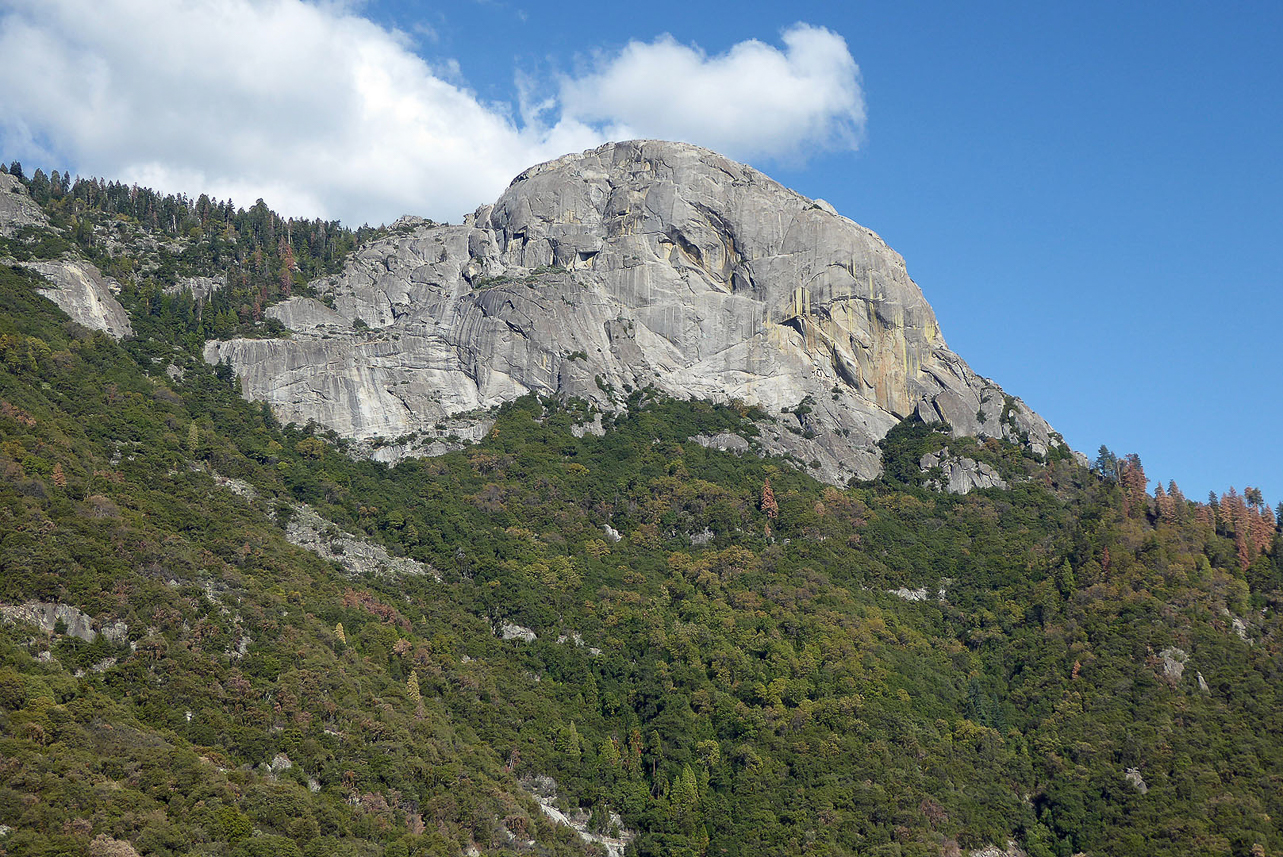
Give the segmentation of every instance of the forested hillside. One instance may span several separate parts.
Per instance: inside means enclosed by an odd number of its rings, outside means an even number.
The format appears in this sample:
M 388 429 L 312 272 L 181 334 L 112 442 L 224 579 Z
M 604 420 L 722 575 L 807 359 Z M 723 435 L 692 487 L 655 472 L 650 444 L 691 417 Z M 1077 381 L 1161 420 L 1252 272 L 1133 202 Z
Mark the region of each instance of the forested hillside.
M 28 180 L 56 227 L 0 245 L 0 495 L 0 604 L 65 604 L 92 620 L 92 642 L 65 609 L 46 630 L 12 609 L 0 635 L 0 854 L 410 855 L 595 853 L 604 848 L 551 821 L 532 796 L 555 778 L 561 809 L 585 811 L 589 829 L 610 839 L 631 832 L 629 855 L 955 855 L 1012 839 L 1030 855 L 1274 855 L 1283 850 L 1283 542 L 1267 500 L 1251 488 L 1192 503 L 1173 484 L 1151 492 L 1139 457 L 1102 452 L 1091 470 L 1056 452 L 1044 460 L 1010 443 L 954 439 L 907 421 L 884 440 L 885 476 L 841 489 L 819 483 L 785 460 L 709 450 L 691 438 L 729 432 L 751 439 L 762 413 L 634 391 L 597 437 L 583 402 L 524 398 L 502 409 L 487 439 L 458 451 L 391 467 L 349 456 L 337 436 L 276 421 L 266 407 L 242 400 L 228 370 L 202 363 L 198 346 L 220 321 L 258 330 L 261 306 L 333 267 L 360 237 L 333 224 L 291 225 L 268 212 L 235 212 L 59 178 L 45 189 Z M 17 260 L 81 252 L 120 279 L 137 335 L 120 342 L 76 325 L 34 290 L 38 279 Z M 429 566 L 435 575 L 352 574 L 285 538 L 303 503 L 343 530 Z M 1012 487 L 954 496 L 931 489 L 918 461 L 945 445 L 997 470 Z M 185 276 L 223 277 L 228 284 L 205 302 L 164 291 Z

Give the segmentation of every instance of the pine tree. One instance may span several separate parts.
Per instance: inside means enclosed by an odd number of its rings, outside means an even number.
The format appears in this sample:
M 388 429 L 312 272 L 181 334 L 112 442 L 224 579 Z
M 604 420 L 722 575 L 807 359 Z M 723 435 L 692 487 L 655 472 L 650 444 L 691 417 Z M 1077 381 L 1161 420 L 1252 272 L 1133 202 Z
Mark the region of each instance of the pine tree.
M 1129 517 L 1134 517 L 1146 510 L 1147 502 L 1147 479 L 1139 455 L 1135 453 L 1129 453 L 1119 464 L 1119 480 L 1124 492 L 1124 512 Z
M 1174 516 L 1174 507 L 1170 497 L 1160 482 L 1156 486 L 1154 493 L 1154 501 L 1158 512 L 1158 516 L 1161 520 L 1168 521 L 1172 520 Z
M 1106 445 L 1102 444 L 1099 449 L 1097 457 L 1094 463 L 1094 469 L 1102 478 L 1117 482 L 1119 461 L 1115 455 Z
M 778 506 L 768 478 L 764 483 L 762 491 L 761 508 L 768 518 L 773 520 L 778 517 Z
M 422 703 L 422 699 L 417 671 L 412 669 L 407 680 L 407 693 L 410 698 L 415 704 L 416 708 Z
M 697 806 L 699 801 L 698 782 L 690 766 L 686 764 L 674 782 L 670 794 L 670 800 L 675 811 L 683 818 L 693 813 Z
M 341 642 L 345 644 L 347 643 L 344 628 L 342 622 L 338 622 L 335 627 L 334 632 L 335 637 Z
M 1168 493 L 1171 503 L 1173 509 L 1174 517 L 1177 521 L 1185 521 L 1188 501 L 1178 487 L 1174 480 L 1170 480 L 1168 486 Z
M 1242 569 L 1247 569 L 1251 562 L 1252 555 L 1250 542 L 1241 528 L 1235 531 L 1235 542 L 1238 561 Z
M 573 720 L 569 725 L 561 730 L 557 744 L 559 750 L 566 755 L 572 764 L 577 763 L 581 756 L 581 739 Z

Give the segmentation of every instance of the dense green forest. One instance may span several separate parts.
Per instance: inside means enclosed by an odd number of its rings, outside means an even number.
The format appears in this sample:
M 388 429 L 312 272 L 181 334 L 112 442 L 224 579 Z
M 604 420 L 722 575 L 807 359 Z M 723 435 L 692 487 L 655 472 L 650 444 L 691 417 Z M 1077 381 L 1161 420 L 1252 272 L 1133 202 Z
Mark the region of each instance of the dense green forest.
M 1140 458 L 1101 451 L 1093 468 L 1003 443 L 948 439 L 949 447 L 995 466 L 1013 487 L 954 496 L 927 489 L 915 462 L 947 439 L 926 425 L 903 423 L 883 442 L 887 476 L 841 489 L 819 483 L 782 460 L 717 452 L 688 441 L 694 434 L 753 433 L 763 413 L 633 391 L 602 437 L 571 434 L 586 405 L 527 397 L 502 408 L 488 438 L 460 451 L 389 467 L 345 455 L 343 441 L 314 427 L 280 426 L 266 407 L 243 400 L 228 370 L 201 362 L 195 345 L 217 330 L 204 322 L 250 295 L 261 250 L 267 272 L 292 252 L 298 269 L 265 303 L 334 267 L 361 236 L 326 223 L 282 228 L 282 220 L 57 176 L 45 188 L 25 179 L 61 231 L 7 242 L 0 254 L 83 252 L 120 277 L 138 336 L 119 342 L 77 326 L 35 291 L 34 274 L 0 264 L 0 602 L 59 602 L 128 631 L 87 641 L 20 622 L 0 625 L 0 854 L 410 855 L 595 853 L 567 827 L 551 824 L 527 792 L 533 776 L 555 777 L 564 809 L 583 807 L 592 829 L 609 834 L 618 812 L 636 855 L 954 855 L 1014 838 L 1030 855 L 1273 855 L 1283 850 L 1283 541 L 1265 497 L 1250 489 L 1193 503 L 1174 484 L 1150 493 Z M 284 529 L 303 502 L 343 529 L 431 566 L 441 577 L 353 576 L 286 541 Z M 224 275 L 229 293 L 185 314 L 163 290 L 176 276 Z M 138 236 L 184 237 L 181 252 L 142 253 Z M 502 639 L 506 623 L 533 630 L 535 639 Z M 251 307 L 234 325 L 255 328 Z

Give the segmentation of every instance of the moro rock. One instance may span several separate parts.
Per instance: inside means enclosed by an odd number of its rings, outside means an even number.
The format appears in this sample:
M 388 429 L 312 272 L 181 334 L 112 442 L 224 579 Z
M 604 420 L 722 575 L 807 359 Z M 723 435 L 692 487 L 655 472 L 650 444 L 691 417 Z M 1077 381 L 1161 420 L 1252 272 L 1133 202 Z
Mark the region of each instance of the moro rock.
M 231 363 L 248 397 L 269 402 L 283 421 L 319 423 L 357 441 L 402 441 L 379 452 L 386 460 L 440 446 L 443 434 L 474 436 L 485 430 L 487 409 L 531 392 L 590 400 L 603 412 L 618 410 L 624 391 L 651 386 L 672 397 L 743 402 L 779 418 L 761 422 L 763 450 L 794 455 L 831 483 L 875 476 L 881 468 L 876 441 L 905 416 L 946 424 L 958 435 L 1008 438 L 1042 453 L 1060 440 L 1041 417 L 972 370 L 947 347 L 931 308 L 902 261 L 875 233 L 752 169 L 696 146 L 664 142 L 619 142 L 533 167 L 517 177 L 493 205 L 483 206 L 455 227 L 404 217 L 386 236 L 357 250 L 341 274 L 314 283 L 319 299 L 298 296 L 268 310 L 292 332 L 290 338 L 211 341 L 205 359 Z

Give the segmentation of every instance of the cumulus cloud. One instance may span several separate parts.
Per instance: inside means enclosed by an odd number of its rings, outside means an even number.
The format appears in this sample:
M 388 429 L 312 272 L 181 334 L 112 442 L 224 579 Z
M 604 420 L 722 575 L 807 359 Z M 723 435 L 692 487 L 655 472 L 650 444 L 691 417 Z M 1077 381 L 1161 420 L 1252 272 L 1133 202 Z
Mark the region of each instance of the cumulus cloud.
M 607 123 L 611 137 L 645 135 L 697 143 L 742 158 L 794 155 L 803 146 L 855 147 L 862 132 L 865 115 L 858 68 L 841 36 L 822 28 L 799 23 L 783 32 L 784 51 L 753 39 L 737 44 L 724 54 L 711 57 L 666 35 L 651 43 L 632 42 L 617 54 L 597 57 L 594 70 L 579 79 L 566 79 L 561 88 L 563 116 L 585 123 Z
M 853 145 L 864 120 L 857 69 L 840 36 L 801 24 L 783 33 L 784 51 L 753 40 L 711 58 L 668 37 L 597 57 L 585 74 L 557 82 L 557 96 L 533 110 L 522 104 L 519 124 L 505 107 L 485 104 L 467 89 L 450 58 L 424 59 L 414 53 L 411 37 L 378 26 L 343 4 L 280 0 L 5 0 L 0 17 L 0 154 L 175 191 L 206 192 L 247 205 L 260 196 L 285 214 L 342 218 L 348 222 L 386 222 L 406 211 L 450 220 L 497 195 L 514 174 L 534 163 L 625 136 L 666 137 L 698 143 L 741 157 L 784 155 L 809 145 Z

